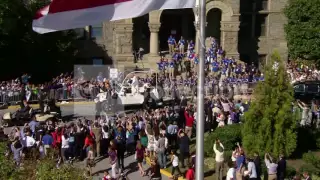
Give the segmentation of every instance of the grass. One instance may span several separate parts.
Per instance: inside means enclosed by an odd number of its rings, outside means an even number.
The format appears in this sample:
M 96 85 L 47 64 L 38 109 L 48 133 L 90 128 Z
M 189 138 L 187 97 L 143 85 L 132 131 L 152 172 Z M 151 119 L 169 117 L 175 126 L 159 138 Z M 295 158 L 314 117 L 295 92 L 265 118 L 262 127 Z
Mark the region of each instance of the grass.
M 297 159 L 291 159 L 287 160 L 287 164 L 294 168 L 298 171 L 299 171 L 302 166 L 306 164 L 301 158 Z M 315 155 L 320 158 L 320 151 L 317 151 L 313 153 L 315 154 Z

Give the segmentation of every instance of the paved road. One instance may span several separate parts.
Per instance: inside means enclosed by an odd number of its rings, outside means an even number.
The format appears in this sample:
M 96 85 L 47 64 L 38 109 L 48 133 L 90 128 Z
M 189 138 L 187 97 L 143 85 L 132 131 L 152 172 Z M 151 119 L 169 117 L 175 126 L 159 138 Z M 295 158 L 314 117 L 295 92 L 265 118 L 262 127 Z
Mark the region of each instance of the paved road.
M 62 112 L 62 116 L 65 117 L 70 118 L 70 120 L 74 120 L 78 117 L 84 117 L 89 119 L 93 119 L 94 117 L 94 108 L 92 104 L 87 104 L 81 105 L 77 104 L 79 105 L 62 105 L 61 108 Z M 141 176 L 138 170 L 138 167 L 135 160 L 134 161 L 134 156 L 130 156 L 125 158 L 125 164 L 126 170 L 125 168 L 124 172 L 130 180 L 148 180 L 151 178 L 147 177 L 141 177 Z M 107 159 L 102 159 L 97 163 L 95 168 L 93 168 L 93 172 L 95 175 L 93 179 L 94 180 L 99 180 L 102 178 L 104 170 L 108 170 L 111 174 L 110 169 L 109 160 Z M 0 110 L 0 118 L 2 119 L 3 114 L 7 112 L 13 112 L 16 110 L 12 109 L 8 109 L 6 110 Z M 10 132 L 12 128 L 5 128 L 4 130 L 6 134 Z M 162 180 L 168 180 L 169 178 L 165 176 L 162 176 Z M 145 165 L 145 169 L 149 169 L 147 165 Z M 79 163 L 83 166 L 84 166 L 84 162 Z M 126 113 L 131 113 L 127 111 L 126 111 Z

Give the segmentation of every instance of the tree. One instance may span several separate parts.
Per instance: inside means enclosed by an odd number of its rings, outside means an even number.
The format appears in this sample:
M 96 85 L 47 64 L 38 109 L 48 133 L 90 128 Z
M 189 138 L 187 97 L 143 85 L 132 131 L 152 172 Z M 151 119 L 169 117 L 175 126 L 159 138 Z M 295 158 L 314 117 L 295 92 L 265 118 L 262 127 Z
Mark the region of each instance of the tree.
M 307 0 L 290 0 L 284 11 L 285 14 L 288 20 L 287 24 L 285 26 L 286 37 L 288 44 L 289 54 L 292 59 L 299 59 L 297 58 L 312 60 L 320 60 L 320 54 L 320 21 L 319 16 L 320 18 L 320 1 L 318 0 L 313 1 Z
M 257 87 L 255 88 L 253 96 L 254 100 L 251 105 L 249 110 L 245 113 L 244 120 L 244 125 L 242 131 L 242 139 L 244 148 L 248 153 L 257 152 L 268 152 L 277 155 L 283 153 L 288 156 L 292 154 L 296 147 L 297 131 L 296 133 L 297 123 L 297 119 L 295 115 L 292 111 L 293 93 L 293 88 L 290 83 L 288 75 L 285 68 L 285 62 L 281 60 L 279 53 L 275 52 L 271 57 L 271 61 L 265 67 L 264 74 L 265 72 L 265 81 L 258 83 Z
M 73 31 L 65 31 L 46 34 L 38 34 L 32 30 L 32 21 L 38 9 L 45 6 L 45 1 L 39 0 L 28 1 L 22 0 L 0 0 L 0 37 L 1 41 L 0 46 L 0 59 L 1 63 L 9 68 L 3 68 L 0 74 L 2 78 L 10 78 L 17 75 L 17 73 L 30 72 L 33 76 L 42 77 L 51 77 L 56 73 L 61 73 L 56 71 L 63 71 L 68 68 L 72 68 L 73 61 L 72 61 L 75 54 L 75 47 L 73 44 L 75 35 Z

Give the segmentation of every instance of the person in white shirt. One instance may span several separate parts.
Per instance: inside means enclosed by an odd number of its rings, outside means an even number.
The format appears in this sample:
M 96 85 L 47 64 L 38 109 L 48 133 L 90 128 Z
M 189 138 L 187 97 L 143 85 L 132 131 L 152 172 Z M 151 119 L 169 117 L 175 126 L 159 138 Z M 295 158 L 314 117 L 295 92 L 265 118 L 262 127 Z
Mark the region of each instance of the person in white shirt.
M 247 167 L 248 167 L 247 171 L 244 172 L 244 174 L 248 176 L 250 180 L 256 180 L 257 178 L 257 173 L 255 165 L 252 158 L 248 158 L 247 161 Z
M 131 93 L 134 95 L 138 93 L 139 85 L 139 81 L 137 77 L 135 76 L 133 76 L 131 86 Z
M 65 134 L 66 135 L 62 135 L 61 150 L 61 155 L 63 162 L 66 162 L 68 158 L 69 142 L 69 137 Z
M 229 170 L 227 172 L 226 180 L 236 180 L 236 174 L 235 163 L 231 162 L 228 163 Z
M 172 167 L 172 171 L 171 173 L 172 177 L 175 177 L 175 170 L 177 170 L 180 176 L 181 174 L 181 172 L 179 168 L 179 159 L 176 151 L 174 150 L 172 150 L 171 153 L 172 154 L 171 159 Z
M 35 144 L 36 142 L 34 138 L 29 135 L 31 134 L 28 133 L 25 138 L 26 146 L 28 148 L 32 148 Z
M 222 143 L 221 143 L 219 139 L 218 138 L 214 144 L 213 149 L 215 154 L 216 166 L 216 171 L 215 171 L 217 175 L 216 174 L 217 180 L 222 180 L 223 176 L 224 159 L 224 147 Z

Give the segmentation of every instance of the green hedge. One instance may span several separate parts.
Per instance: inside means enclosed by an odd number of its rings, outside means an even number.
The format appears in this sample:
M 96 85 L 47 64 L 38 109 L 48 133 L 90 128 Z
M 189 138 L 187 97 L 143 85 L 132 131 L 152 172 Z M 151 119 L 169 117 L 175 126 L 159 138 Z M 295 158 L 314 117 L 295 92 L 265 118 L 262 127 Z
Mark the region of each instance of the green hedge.
M 303 159 L 307 164 L 302 165 L 300 169 L 300 171 L 301 173 L 305 171 L 309 173 L 310 174 L 319 176 L 320 174 L 320 158 L 316 156 L 313 152 L 310 152 L 303 154 Z
M 0 145 L 0 179 L 5 179 L 10 180 L 17 179 L 21 179 L 21 175 L 20 171 L 17 170 L 16 165 L 15 165 L 13 160 L 9 158 L 12 158 L 10 157 L 5 157 L 4 155 L 7 148 L 7 146 L 6 142 L 1 142 Z
M 13 161 L 12 157 L 5 157 L 4 155 L 6 148 L 6 142 L 0 142 L 0 179 L 9 180 L 18 180 L 22 179 L 27 180 L 35 180 L 33 179 L 42 180 L 59 180 L 70 179 L 81 180 L 88 179 L 84 175 L 84 170 L 73 166 L 65 165 L 61 166 L 58 170 L 56 167 L 55 161 L 51 159 L 45 159 L 38 161 L 24 160 L 24 164 L 22 169 L 17 168 Z
M 233 124 L 235 125 L 229 125 L 222 128 L 218 128 L 212 133 L 205 138 L 204 143 L 205 141 L 204 146 L 205 156 L 208 157 L 214 157 L 213 146 L 216 139 L 220 139 L 225 148 L 225 156 L 227 157 L 231 156 L 232 151 L 236 145 L 237 142 L 241 142 L 241 129 L 242 125 L 238 124 Z

